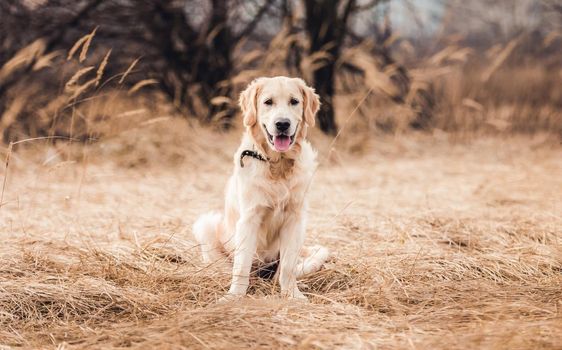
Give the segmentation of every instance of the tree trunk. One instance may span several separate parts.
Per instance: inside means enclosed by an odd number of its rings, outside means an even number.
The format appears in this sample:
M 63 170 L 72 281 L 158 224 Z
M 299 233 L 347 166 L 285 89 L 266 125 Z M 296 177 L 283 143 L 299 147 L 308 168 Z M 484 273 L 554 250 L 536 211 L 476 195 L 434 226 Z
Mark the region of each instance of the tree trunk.
M 335 63 L 331 61 L 314 72 L 314 84 L 317 92 L 321 98 L 321 107 L 318 114 L 318 120 L 320 129 L 327 134 L 335 134 L 337 130 L 337 126 L 335 120 L 335 116 L 333 103 L 335 78 L 334 80 L 335 70 Z
M 305 27 L 310 43 L 309 55 L 324 51 L 329 56 L 322 59 L 321 65 L 313 72 L 314 81 L 314 85 L 321 99 L 322 105 L 318 117 L 320 129 L 327 134 L 335 134 L 337 130 L 335 118 L 333 99 L 335 94 L 335 74 L 336 63 L 339 58 L 342 46 L 347 30 L 347 21 L 355 5 L 355 0 L 348 0 L 344 3 L 340 0 L 304 0 L 306 17 L 305 22 Z M 339 13 L 339 8 L 343 8 L 343 13 Z
M 337 11 L 339 0 L 305 0 L 306 21 L 305 26 L 310 43 L 309 55 L 312 55 L 321 51 L 326 51 L 330 56 L 321 61 L 322 66 L 318 68 L 313 72 L 314 86 L 321 99 L 322 104 L 318 116 L 319 126 L 322 131 L 329 134 L 334 134 L 337 130 L 333 105 L 335 77 L 335 63 L 337 53 L 336 44 L 336 31 Z

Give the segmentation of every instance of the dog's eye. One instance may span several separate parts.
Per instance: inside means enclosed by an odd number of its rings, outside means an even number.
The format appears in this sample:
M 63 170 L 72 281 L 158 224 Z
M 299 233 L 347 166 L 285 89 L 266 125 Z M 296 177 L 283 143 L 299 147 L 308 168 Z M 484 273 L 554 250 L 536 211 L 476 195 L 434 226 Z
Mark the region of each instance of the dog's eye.
M 268 99 L 264 101 L 264 104 L 270 106 L 273 104 L 273 100 L 272 99 Z
M 299 100 L 295 99 L 296 98 L 291 98 L 290 100 L 290 104 L 294 106 L 299 104 Z

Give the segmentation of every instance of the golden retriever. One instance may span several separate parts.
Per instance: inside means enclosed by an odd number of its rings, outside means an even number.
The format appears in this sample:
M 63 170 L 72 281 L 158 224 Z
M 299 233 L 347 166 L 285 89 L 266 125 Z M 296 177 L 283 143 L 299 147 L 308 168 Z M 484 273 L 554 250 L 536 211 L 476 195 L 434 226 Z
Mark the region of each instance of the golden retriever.
M 225 299 L 246 295 L 253 263 L 264 264 L 272 263 L 279 267 L 276 272 L 283 296 L 306 299 L 297 286 L 296 277 L 319 270 L 329 257 L 328 249 L 320 246 L 303 248 L 307 214 L 306 194 L 316 166 L 316 153 L 306 139 L 307 128 L 315 125 L 315 117 L 320 105 L 319 98 L 312 88 L 308 87 L 302 79 L 278 76 L 270 78 L 257 78 L 241 94 L 239 102 L 242 111 L 245 131 L 241 144 L 234 156 L 234 171 L 226 186 L 224 214 L 213 212 L 201 216 L 193 226 L 193 233 L 201 248 L 204 262 L 211 262 L 224 256 L 233 256 L 232 283 Z

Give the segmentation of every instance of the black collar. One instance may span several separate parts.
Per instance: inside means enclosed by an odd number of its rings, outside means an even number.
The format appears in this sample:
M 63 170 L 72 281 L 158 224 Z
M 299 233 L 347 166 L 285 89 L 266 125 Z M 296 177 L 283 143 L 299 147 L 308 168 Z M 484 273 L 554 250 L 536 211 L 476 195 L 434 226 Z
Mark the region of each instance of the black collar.
M 241 152 L 240 159 L 240 165 L 243 169 L 244 166 L 243 159 L 245 156 L 250 156 L 261 161 L 266 162 L 269 160 L 257 152 L 255 151 L 249 150 L 245 150 Z

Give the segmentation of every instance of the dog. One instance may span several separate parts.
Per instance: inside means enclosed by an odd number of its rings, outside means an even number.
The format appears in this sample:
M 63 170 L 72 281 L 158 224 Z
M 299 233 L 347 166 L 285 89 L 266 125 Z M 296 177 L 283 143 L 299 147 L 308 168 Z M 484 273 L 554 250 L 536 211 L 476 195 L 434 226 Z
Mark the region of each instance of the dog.
M 224 213 L 212 212 L 202 215 L 193 226 L 192 232 L 201 249 L 203 261 L 209 263 L 226 256 L 233 256 L 232 281 L 228 293 L 223 299 L 227 300 L 246 295 L 253 263 L 274 266 L 276 279 L 278 279 L 282 295 L 291 298 L 307 299 L 298 288 L 296 280 L 300 276 L 320 270 L 329 257 L 328 249 L 321 246 L 303 247 L 307 216 L 306 194 L 316 167 L 316 153 L 306 139 L 307 129 L 315 125 L 315 116 L 320 106 L 319 96 L 302 79 L 279 76 L 268 78 L 257 78 L 240 94 L 239 103 L 242 111 L 245 130 L 242 141 L 234 156 L 234 170 L 226 185 Z

